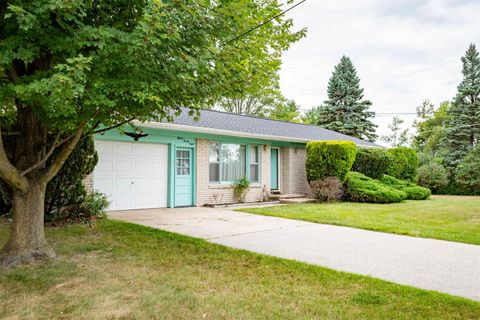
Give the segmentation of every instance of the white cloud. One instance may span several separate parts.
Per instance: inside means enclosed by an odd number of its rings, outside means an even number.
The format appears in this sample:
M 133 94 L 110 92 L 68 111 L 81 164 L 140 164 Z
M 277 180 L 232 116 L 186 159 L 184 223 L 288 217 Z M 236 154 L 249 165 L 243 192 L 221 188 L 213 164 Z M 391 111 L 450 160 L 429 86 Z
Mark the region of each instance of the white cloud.
M 288 13 L 297 28 L 308 27 L 308 36 L 297 43 L 284 55 L 281 76 L 281 88 L 285 96 L 294 99 L 301 104 L 304 110 L 325 100 L 327 84 L 334 67 L 343 54 L 350 56 L 357 70 L 365 91 L 365 97 L 373 101 L 373 110 L 377 112 L 415 112 L 415 107 L 427 98 L 437 105 L 441 102 L 452 98 L 461 79 L 461 58 L 471 42 L 480 44 L 480 0 L 396 0 L 392 1 L 376 0 L 361 1 L 349 0 L 326 1 L 310 0 Z M 378 134 L 385 133 L 387 124 L 391 121 L 391 117 L 379 117 L 374 120 L 379 125 Z M 415 117 L 403 116 L 408 127 Z

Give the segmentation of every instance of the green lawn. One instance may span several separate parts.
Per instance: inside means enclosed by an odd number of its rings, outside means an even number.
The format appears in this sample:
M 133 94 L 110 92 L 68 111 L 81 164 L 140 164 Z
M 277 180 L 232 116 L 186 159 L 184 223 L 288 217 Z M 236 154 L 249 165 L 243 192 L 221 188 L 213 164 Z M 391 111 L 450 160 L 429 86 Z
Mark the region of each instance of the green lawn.
M 478 319 L 480 315 L 480 303 L 443 294 L 416 289 L 366 277 L 349 274 L 300 263 L 227 248 L 200 240 L 139 226 L 118 222 L 107 221 L 98 223 L 93 230 L 85 226 L 73 226 L 47 229 L 48 237 L 61 257 L 57 260 L 0 273 L 0 319 L 95 319 L 130 318 L 187 319 L 309 319 L 313 318 L 344 319 L 433 319 Z M 0 246 L 6 241 L 8 226 L 0 223 Z
M 406 201 L 395 204 L 374 204 L 342 202 L 323 204 L 304 204 L 257 208 L 238 209 L 241 211 L 264 215 L 296 219 L 319 223 L 347 226 L 357 228 L 409 235 L 419 237 L 432 238 L 480 245 L 480 197 L 452 196 L 432 196 L 430 200 L 418 201 Z

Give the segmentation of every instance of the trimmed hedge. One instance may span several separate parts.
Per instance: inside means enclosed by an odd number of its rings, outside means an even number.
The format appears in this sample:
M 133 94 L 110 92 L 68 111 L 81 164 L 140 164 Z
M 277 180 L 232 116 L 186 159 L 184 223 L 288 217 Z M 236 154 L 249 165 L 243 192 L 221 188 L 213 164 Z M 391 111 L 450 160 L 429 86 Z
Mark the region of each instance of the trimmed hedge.
M 407 195 L 407 200 L 423 200 L 428 199 L 431 195 L 430 189 L 419 186 L 406 181 L 400 180 L 388 175 L 384 175 L 380 180 L 384 184 L 398 190 L 404 191 Z
M 387 170 L 386 169 L 386 174 L 394 177 L 398 179 L 405 180 L 412 182 L 416 181 L 417 174 L 418 158 L 417 154 L 415 150 L 411 148 L 400 147 L 386 150 L 391 157 L 391 162 Z
M 395 203 L 406 199 L 407 195 L 404 191 L 398 190 L 382 183 L 379 181 L 366 176 L 364 174 L 356 172 L 348 172 L 345 183 L 345 199 L 349 201 L 356 202 L 381 203 Z
M 390 156 L 386 149 L 380 149 L 358 148 L 356 155 L 356 159 L 353 165 L 352 170 L 363 174 L 374 179 L 379 179 L 385 174 L 387 170 L 391 165 L 392 161 Z
M 356 152 L 356 146 L 353 142 L 347 141 L 310 141 L 306 147 L 306 170 L 308 182 L 322 180 L 328 177 L 337 177 L 342 183 L 345 179 L 346 175 L 350 170 L 355 160 Z

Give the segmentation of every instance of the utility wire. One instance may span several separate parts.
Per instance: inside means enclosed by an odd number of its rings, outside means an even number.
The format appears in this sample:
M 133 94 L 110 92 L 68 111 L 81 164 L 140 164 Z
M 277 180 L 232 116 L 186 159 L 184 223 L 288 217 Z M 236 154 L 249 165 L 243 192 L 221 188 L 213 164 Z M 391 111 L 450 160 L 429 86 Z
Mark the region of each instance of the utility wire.
M 225 46 L 231 43 L 236 41 L 241 38 L 245 36 L 259 28 L 277 18 L 292 10 L 307 1 L 308 0 L 303 0 L 292 6 L 273 16 L 257 25 L 238 35 L 225 42 L 222 46 Z

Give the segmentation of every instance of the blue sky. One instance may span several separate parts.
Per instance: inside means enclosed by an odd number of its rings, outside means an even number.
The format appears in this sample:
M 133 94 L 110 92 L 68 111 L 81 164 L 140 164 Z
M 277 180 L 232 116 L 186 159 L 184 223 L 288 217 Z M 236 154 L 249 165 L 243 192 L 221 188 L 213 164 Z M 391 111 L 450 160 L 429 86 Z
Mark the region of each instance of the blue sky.
M 286 14 L 293 19 L 296 28 L 308 27 L 307 37 L 294 44 L 291 49 L 284 54 L 282 69 L 280 75 L 282 92 L 288 98 L 296 100 L 305 110 L 325 100 L 327 84 L 334 67 L 343 55 L 349 55 L 355 65 L 365 92 L 365 97 L 373 102 L 373 110 L 377 112 L 415 112 L 415 108 L 425 99 L 430 99 L 435 105 L 452 98 L 461 79 L 461 57 L 471 42 L 480 46 L 480 0 L 432 0 L 428 1 L 408 0 L 399 1 L 371 0 L 358 1 L 352 0 L 309 0 Z M 391 116 L 379 116 L 374 120 L 379 126 L 377 133 L 381 134 L 386 132 Z M 404 115 L 405 128 L 410 127 L 414 117 Z

